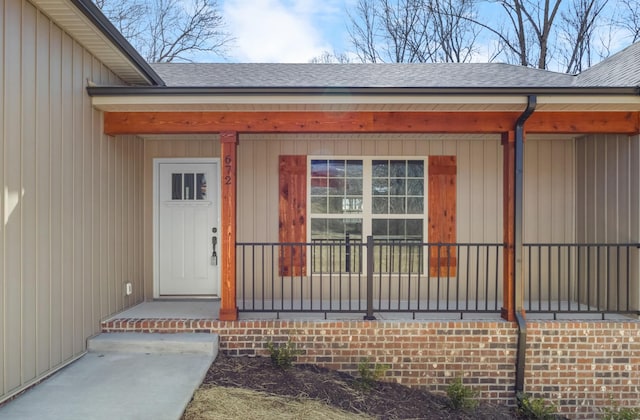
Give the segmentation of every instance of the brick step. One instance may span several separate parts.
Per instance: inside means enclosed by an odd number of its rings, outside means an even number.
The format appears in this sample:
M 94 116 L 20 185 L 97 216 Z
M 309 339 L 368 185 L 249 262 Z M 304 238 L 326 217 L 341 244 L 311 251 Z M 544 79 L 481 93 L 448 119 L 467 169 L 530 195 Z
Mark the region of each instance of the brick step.
M 179 319 L 129 318 L 116 318 L 101 322 L 101 328 L 103 333 L 136 332 L 143 333 L 211 333 L 219 326 L 220 321 L 209 319 Z

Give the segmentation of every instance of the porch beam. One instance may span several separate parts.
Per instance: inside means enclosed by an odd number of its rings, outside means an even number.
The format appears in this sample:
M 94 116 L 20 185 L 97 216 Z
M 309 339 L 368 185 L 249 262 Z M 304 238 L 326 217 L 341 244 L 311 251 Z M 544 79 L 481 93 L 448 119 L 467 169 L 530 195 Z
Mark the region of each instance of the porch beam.
M 106 112 L 104 116 L 104 132 L 109 135 L 140 134 L 206 134 L 214 132 L 233 131 L 241 133 L 366 133 L 370 132 L 407 133 L 502 133 L 513 129 L 512 124 L 519 116 L 519 112 Z M 632 134 L 640 133 L 640 112 L 547 112 L 537 111 L 527 122 L 527 132 L 539 134 L 548 133 L 587 134 L 607 133 Z
M 640 130 L 640 112 L 550 112 L 536 111 L 527 121 L 527 133 L 544 134 L 542 133 L 589 134 L 605 134 L 610 133 L 636 135 Z
M 221 183 L 222 191 L 221 224 L 221 259 L 222 263 L 221 270 L 221 295 L 220 320 L 233 321 L 238 319 L 238 310 L 236 300 L 236 214 L 237 192 L 237 155 L 238 133 L 231 131 L 220 132 L 220 141 L 222 161 L 221 171 L 222 177 Z
M 439 133 L 454 132 L 497 133 L 508 130 L 520 113 L 485 112 L 467 113 L 445 112 L 106 112 L 104 118 L 104 132 L 109 135 L 136 134 L 178 134 L 235 131 L 243 133 L 360 133 L 375 132 L 408 133 L 435 132 Z

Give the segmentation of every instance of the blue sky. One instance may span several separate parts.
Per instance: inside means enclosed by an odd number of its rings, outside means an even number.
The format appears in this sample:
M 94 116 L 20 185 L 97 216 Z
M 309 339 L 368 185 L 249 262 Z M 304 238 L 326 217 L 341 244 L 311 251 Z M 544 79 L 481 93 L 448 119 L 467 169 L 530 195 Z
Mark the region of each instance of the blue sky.
M 227 24 L 228 31 L 235 37 L 235 41 L 229 48 L 227 56 L 223 59 L 219 57 L 202 57 L 197 61 L 260 62 L 306 63 L 315 57 L 322 55 L 325 51 L 343 53 L 352 50 L 347 28 L 348 21 L 347 10 L 352 10 L 359 0 L 218 0 L 218 5 Z M 491 41 L 479 39 L 476 43 L 476 55 L 472 61 L 486 62 L 494 51 Z M 610 52 L 614 52 L 627 45 L 629 41 L 624 39 L 624 34 L 614 33 Z M 480 10 L 481 15 L 490 16 L 496 12 L 489 8 L 498 6 L 485 4 Z M 609 3 L 609 8 L 615 8 L 614 0 Z M 550 68 L 553 68 L 553 58 L 551 58 Z
M 346 28 L 346 10 L 348 4 L 354 4 L 356 0 L 218 0 L 229 30 L 236 39 L 228 54 L 227 60 L 231 62 L 290 62 L 305 63 L 327 51 L 331 52 L 335 49 L 340 52 L 348 48 L 348 34 Z
M 347 27 L 349 20 L 347 10 L 354 10 L 359 0 L 217 0 L 229 30 L 237 40 L 230 48 L 226 60 L 230 62 L 259 62 L 306 63 L 325 52 L 334 53 L 349 53 L 352 49 Z M 478 55 L 473 61 L 487 62 L 490 54 L 490 47 L 477 43 Z M 480 13 L 487 13 L 487 6 L 480 5 Z

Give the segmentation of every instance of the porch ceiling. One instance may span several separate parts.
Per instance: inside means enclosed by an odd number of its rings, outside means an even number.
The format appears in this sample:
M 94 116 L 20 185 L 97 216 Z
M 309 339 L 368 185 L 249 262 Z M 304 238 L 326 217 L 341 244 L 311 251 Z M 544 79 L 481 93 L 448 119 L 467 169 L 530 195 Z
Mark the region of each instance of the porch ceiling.
M 95 108 L 107 112 L 518 112 L 526 107 L 527 99 L 526 95 L 461 95 L 457 94 L 427 95 L 334 95 L 253 95 L 249 94 L 227 95 L 159 95 L 136 95 L 92 96 L 92 103 Z M 640 111 L 640 96 L 617 95 L 539 95 L 536 111 L 549 112 L 557 111 L 572 112 L 617 112 Z
M 267 133 L 247 133 L 239 135 L 242 142 L 249 141 L 279 140 L 279 139 L 317 141 L 328 140 L 338 140 L 342 141 L 357 140 L 412 141 L 432 141 L 439 140 L 444 141 L 465 140 L 472 141 L 501 140 L 501 134 L 471 133 L 403 133 L 399 134 L 379 133 L 334 133 L 330 134 L 312 133 L 291 133 L 287 134 Z M 218 140 L 220 136 L 216 133 L 210 134 L 142 134 L 138 136 L 142 139 L 156 141 L 174 140 L 178 141 L 191 140 Z M 553 133 L 547 134 L 533 134 L 527 134 L 526 141 L 545 140 L 565 140 L 573 137 L 566 134 Z

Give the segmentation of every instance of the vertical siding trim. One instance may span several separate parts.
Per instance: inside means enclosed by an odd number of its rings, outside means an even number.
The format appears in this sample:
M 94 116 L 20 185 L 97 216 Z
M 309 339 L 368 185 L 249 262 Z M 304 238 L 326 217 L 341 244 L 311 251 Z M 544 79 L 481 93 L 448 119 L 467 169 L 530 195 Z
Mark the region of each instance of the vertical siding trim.
M 74 262 L 73 247 L 73 238 L 75 226 L 73 199 L 74 194 L 73 187 L 73 142 L 74 128 L 73 101 L 72 84 L 73 40 L 69 35 L 63 32 L 62 39 L 62 76 L 61 80 L 62 88 L 61 102 L 62 110 L 61 167 L 62 165 L 61 178 L 62 205 L 61 210 L 62 232 L 62 273 L 61 284 L 62 290 L 61 297 L 62 333 L 60 338 L 62 343 L 62 360 L 65 361 L 73 356 L 73 340 L 74 330 L 73 307 L 74 300 L 73 279 L 73 266 Z
M 82 216 L 83 230 L 82 234 L 83 262 L 82 274 L 83 292 L 83 326 L 82 330 L 85 337 L 91 335 L 97 323 L 93 316 L 93 283 L 92 279 L 93 261 L 93 253 L 95 249 L 93 242 L 93 211 L 94 207 L 93 186 L 92 151 L 93 144 L 92 139 L 93 126 L 92 121 L 92 115 L 93 111 L 88 96 L 83 93 L 82 98 L 82 135 L 81 139 L 82 147 L 81 157 L 82 173 Z M 91 56 L 83 50 L 81 61 L 83 80 L 91 77 Z
M 35 226 L 37 235 L 37 243 L 35 248 L 36 264 L 36 277 L 37 281 L 36 292 L 37 301 L 36 306 L 36 373 L 39 375 L 48 370 L 50 366 L 49 360 L 50 356 L 49 349 L 50 331 L 47 327 L 50 316 L 49 296 L 50 292 L 50 258 L 48 241 L 50 225 L 49 221 L 50 193 L 49 183 L 50 175 L 50 160 L 49 129 L 50 119 L 48 101 L 49 86 L 48 82 L 49 64 L 48 42 L 49 38 L 49 22 L 39 11 L 37 14 L 36 33 L 36 103 L 35 113 L 37 122 L 35 127 L 38 146 L 35 153 L 36 161 L 35 175 L 36 181 L 36 206 L 37 210 Z
M 21 345 L 22 341 L 21 307 L 22 295 L 21 256 L 22 244 L 21 226 L 22 202 L 20 194 L 22 181 L 21 154 L 21 112 L 22 107 L 21 94 L 21 60 L 15 58 L 21 56 L 21 2 L 9 2 L 5 7 L 4 35 L 7 40 L 19 40 L 11 44 L 5 42 L 4 55 L 4 96 L 12 102 L 4 108 L 5 159 L 3 166 L 4 170 L 5 218 L 5 261 L 4 314 L 3 318 L 5 329 L 4 355 L 6 362 L 4 368 L 5 389 L 10 390 L 20 387 L 23 361 Z
M 4 54 L 5 35 L 4 34 L 5 0 L 0 0 L 0 47 L 3 47 L 0 51 L 0 92 L 2 95 L 0 102 L 0 183 L 3 187 L 0 193 L 0 219 L 5 227 L 6 226 L 5 203 L 5 170 L 6 166 L 4 153 L 6 142 L 5 105 L 5 64 L 6 58 Z M 0 319 L 6 320 L 5 293 L 6 284 L 5 267 L 5 229 L 0 229 Z M 6 373 L 7 357 L 5 351 L 5 324 L 3 320 L 0 324 L 0 348 L 4 350 L 0 353 L 0 396 L 6 392 Z
M 21 245 L 22 311 L 21 316 L 22 340 L 21 345 L 23 354 L 21 370 L 21 383 L 33 380 L 36 376 L 37 352 L 37 337 L 36 326 L 37 312 L 30 309 L 37 308 L 37 280 L 36 269 L 37 265 L 36 212 L 36 136 L 36 88 L 36 9 L 29 3 L 23 1 L 21 26 L 22 52 L 20 59 L 21 64 L 21 118 L 20 123 L 22 127 L 21 150 L 21 186 L 22 204 L 21 227 L 22 241 Z
M 73 116 L 73 205 L 74 211 L 73 234 L 73 300 L 74 304 L 73 319 L 73 355 L 84 351 L 86 345 L 84 338 L 85 311 L 84 296 L 85 281 L 83 275 L 86 258 L 85 257 L 84 231 L 86 224 L 84 218 L 83 206 L 86 201 L 84 194 L 84 145 L 83 138 L 85 121 L 83 117 L 84 93 L 83 48 L 74 40 L 72 48 L 72 68 Z

